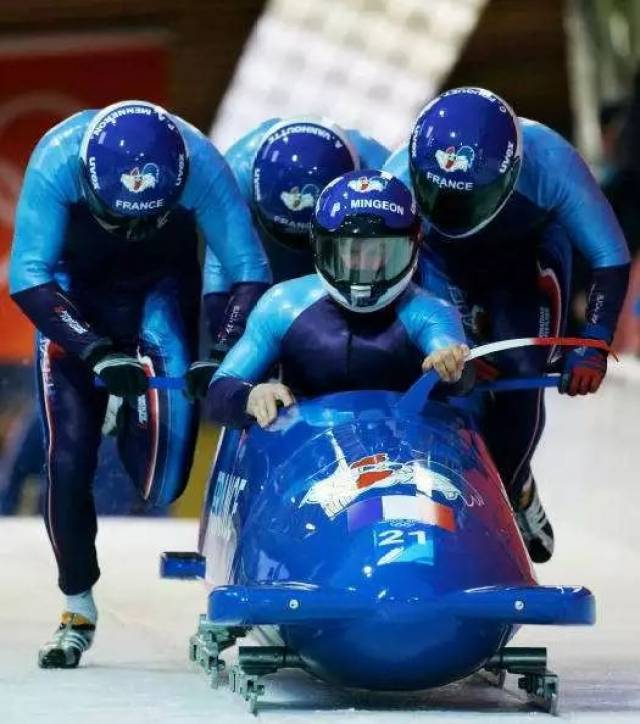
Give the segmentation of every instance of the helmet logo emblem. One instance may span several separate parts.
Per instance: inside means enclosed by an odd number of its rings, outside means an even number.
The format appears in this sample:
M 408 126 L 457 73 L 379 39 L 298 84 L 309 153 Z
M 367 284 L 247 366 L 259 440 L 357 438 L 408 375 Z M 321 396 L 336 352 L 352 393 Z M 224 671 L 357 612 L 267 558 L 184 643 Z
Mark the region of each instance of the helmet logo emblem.
M 469 146 L 462 146 L 456 151 L 455 146 L 450 146 L 445 150 L 436 150 L 435 155 L 436 159 L 441 169 L 448 173 L 458 171 L 467 172 L 471 167 L 473 163 L 475 155 L 474 150 Z
M 318 187 L 312 184 L 307 184 L 300 189 L 297 185 L 293 187 L 288 191 L 284 191 L 279 195 L 285 206 L 291 211 L 297 212 L 314 206 L 319 193 Z
M 359 177 L 361 178 L 350 180 L 348 183 L 348 187 L 356 192 L 365 193 L 373 191 L 378 191 L 380 192 L 384 190 L 387 184 L 387 180 L 380 177 L 370 178 L 366 176 Z
M 146 163 L 142 168 L 134 167 L 130 172 L 122 174 L 120 178 L 121 182 L 125 187 L 129 191 L 136 194 L 140 193 L 150 188 L 154 188 L 158 182 L 159 178 L 159 167 L 154 163 Z

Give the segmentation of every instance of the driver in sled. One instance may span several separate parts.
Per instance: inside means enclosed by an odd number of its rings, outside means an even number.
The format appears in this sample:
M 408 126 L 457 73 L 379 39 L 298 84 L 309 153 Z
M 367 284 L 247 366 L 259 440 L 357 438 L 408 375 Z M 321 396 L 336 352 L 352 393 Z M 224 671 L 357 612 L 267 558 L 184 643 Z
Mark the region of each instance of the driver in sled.
M 353 171 L 337 178 L 326 187 L 318 199 L 311 235 L 312 250 L 317 273 L 277 284 L 264 295 L 250 316 L 243 336 L 227 355 L 209 385 L 206 404 L 211 419 L 225 426 L 244 427 L 256 421 L 264 428 L 276 419 L 278 404 L 287 407 L 295 404 L 295 394 L 311 397 L 348 390 L 381 389 L 405 392 L 423 373 L 433 368 L 445 383 L 459 382 L 469 350 L 458 312 L 455 308 L 411 282 L 416 268 L 421 227 L 411 192 L 399 179 L 380 171 Z M 263 382 L 275 363 L 281 364 L 283 382 Z

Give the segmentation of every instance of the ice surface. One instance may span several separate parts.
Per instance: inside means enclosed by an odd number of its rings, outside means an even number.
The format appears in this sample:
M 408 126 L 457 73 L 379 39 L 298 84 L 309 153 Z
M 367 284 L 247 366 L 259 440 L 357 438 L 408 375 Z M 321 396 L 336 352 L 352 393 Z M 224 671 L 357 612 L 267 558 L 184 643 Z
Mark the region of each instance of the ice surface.
M 102 722 L 112 724 L 209 721 L 218 724 L 256 721 L 247 711 L 244 702 L 224 688 L 210 690 L 206 677 L 193 669 L 187 658 L 187 641 L 204 606 L 203 590 L 199 583 L 161 581 L 157 576 L 159 552 L 166 549 L 189 550 L 195 545 L 196 522 L 159 520 L 101 520 L 98 544 L 103 576 L 95 591 L 101 617 L 95 643 L 77 671 L 40 671 L 36 664 L 37 649 L 51 633 L 60 609 L 53 560 L 41 521 L 23 518 L 0 520 L 0 721 L 4 724 L 44 721 L 48 724 Z M 585 584 L 597 594 L 598 622 L 594 628 L 565 628 L 530 627 L 517 634 L 514 644 L 548 646 L 551 668 L 560 675 L 560 710 L 563 717 L 578 722 L 640 721 L 640 565 L 640 515 L 637 504 L 640 481 L 640 386 L 623 375 L 612 377 L 597 397 L 572 401 L 548 392 L 548 426 L 535 468 L 543 500 L 556 530 L 557 552 L 552 562 L 538 568 L 542 583 Z M 503 692 L 487 686 L 479 676 L 436 690 L 403 696 L 345 692 L 324 685 L 299 672 L 282 672 L 271 679 L 259 715 L 264 722 L 404 722 L 440 717 L 448 721 L 542 721 L 549 715 L 531 712 L 511 675 Z

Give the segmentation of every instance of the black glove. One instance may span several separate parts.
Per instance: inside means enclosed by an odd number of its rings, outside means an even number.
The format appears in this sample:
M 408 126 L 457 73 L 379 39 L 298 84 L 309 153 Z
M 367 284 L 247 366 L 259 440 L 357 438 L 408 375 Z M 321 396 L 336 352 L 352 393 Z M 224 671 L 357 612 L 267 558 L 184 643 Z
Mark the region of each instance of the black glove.
M 108 352 L 95 361 L 93 361 L 92 368 L 94 372 L 102 381 L 110 394 L 119 397 L 137 397 L 144 394 L 148 388 L 148 379 L 143 366 L 137 358 L 122 353 Z
M 190 402 L 206 397 L 207 391 L 210 383 L 215 373 L 222 362 L 227 350 L 220 348 L 214 348 L 209 359 L 193 362 L 185 375 L 185 395 Z

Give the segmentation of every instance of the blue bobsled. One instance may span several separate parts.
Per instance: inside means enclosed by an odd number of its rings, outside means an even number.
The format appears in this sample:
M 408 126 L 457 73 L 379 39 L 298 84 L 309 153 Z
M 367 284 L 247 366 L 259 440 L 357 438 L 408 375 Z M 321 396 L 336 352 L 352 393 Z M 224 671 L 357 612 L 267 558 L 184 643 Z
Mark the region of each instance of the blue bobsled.
M 380 690 L 414 690 L 443 685 L 485 668 L 503 681 L 507 670 L 521 675 L 520 684 L 537 704 L 554 713 L 557 705 L 557 677 L 546 669 L 546 650 L 505 647 L 522 624 L 593 624 L 595 604 L 591 592 L 579 586 L 539 587 L 501 481 L 465 401 L 426 401 L 435 378 L 432 372 L 405 395 L 379 391 L 339 393 L 304 402 L 282 413 L 270 429 L 224 430 L 203 507 L 198 554 L 165 554 L 161 568 L 166 577 L 203 577 L 209 589 L 208 608 L 191 643 L 191 654 L 217 681 L 221 651 L 256 626 L 277 646 L 240 647 L 238 664 L 230 670 L 231 685 L 248 699 L 253 711 L 264 688 L 258 677 L 283 667 L 299 666 L 323 680 L 344 686 Z

